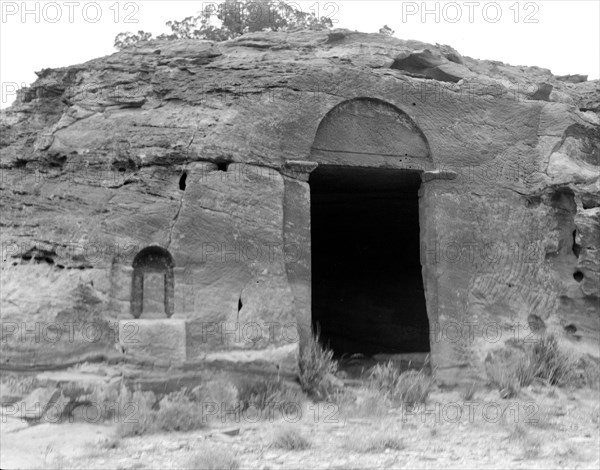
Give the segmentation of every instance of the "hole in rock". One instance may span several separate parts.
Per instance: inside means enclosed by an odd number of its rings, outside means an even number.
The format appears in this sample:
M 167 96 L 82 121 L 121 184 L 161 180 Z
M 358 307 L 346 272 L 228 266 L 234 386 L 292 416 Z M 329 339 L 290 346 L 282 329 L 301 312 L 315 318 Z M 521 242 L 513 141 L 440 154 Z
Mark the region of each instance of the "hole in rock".
M 572 250 L 575 256 L 578 257 L 579 257 L 581 251 L 581 247 L 580 245 L 576 243 L 576 230 L 574 230 L 572 234 L 573 235 L 573 239 Z
M 598 202 L 594 200 L 594 198 L 590 196 L 588 197 L 583 196 L 585 197 L 582 197 L 582 205 L 584 210 L 592 209 L 596 207 L 598 207 Z
M 429 323 L 426 308 L 420 260 L 420 240 L 418 191 L 421 180 L 417 171 L 320 166 L 310 176 L 311 204 L 312 274 L 312 321 L 314 331 L 319 331 L 322 343 L 332 349 L 336 357 L 349 357 L 356 354 L 369 357 L 379 354 L 429 353 Z
M 545 330 L 546 326 L 544 322 L 539 316 L 532 314 L 530 314 L 527 319 L 528 324 L 531 331 L 535 332 L 539 332 Z
M 179 188 L 181 191 L 185 191 L 186 187 L 187 174 L 185 171 L 181 176 L 179 182 Z
M 550 201 L 553 208 L 568 212 L 572 214 L 576 214 L 577 207 L 575 202 L 574 193 L 570 188 L 566 187 L 562 187 L 555 190 L 552 194 Z
M 525 206 L 528 208 L 533 208 L 538 207 L 541 203 L 541 197 L 537 196 L 533 196 L 525 199 Z
M 21 259 L 25 261 L 30 261 L 32 260 L 36 263 L 47 263 L 53 265 L 55 264 L 54 257 L 57 256 L 55 251 L 51 250 L 39 249 L 34 247 L 30 249 L 22 255 L 21 254 Z
M 238 313 L 242 310 L 243 306 L 243 304 L 241 298 L 241 296 L 238 300 Z
M 564 327 L 564 331 L 569 334 L 575 334 L 577 331 L 577 327 L 573 324 L 569 324 Z
M 137 164 L 133 159 L 129 158 L 125 159 L 127 160 L 122 160 L 114 161 L 112 164 L 112 168 L 119 172 L 124 172 L 128 171 L 132 172 L 137 171 Z
M 229 162 L 216 162 L 218 171 L 220 171 L 227 172 L 229 164 Z
M 48 163 L 51 168 L 62 167 L 63 167 L 67 160 L 67 156 L 65 155 L 61 155 L 63 156 L 57 156 L 51 157 Z
M 580 271 L 576 271 L 573 275 L 574 280 L 578 282 L 581 282 L 584 278 L 584 274 Z

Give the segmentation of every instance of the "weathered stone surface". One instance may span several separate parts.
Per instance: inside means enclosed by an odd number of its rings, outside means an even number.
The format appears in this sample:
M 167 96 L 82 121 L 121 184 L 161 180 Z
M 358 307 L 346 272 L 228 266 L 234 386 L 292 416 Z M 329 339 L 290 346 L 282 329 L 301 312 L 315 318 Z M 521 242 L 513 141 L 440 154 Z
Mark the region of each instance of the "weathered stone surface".
M 187 334 L 185 321 L 172 319 L 166 320 L 155 319 L 147 320 L 136 319 L 136 320 L 119 321 L 119 343 L 125 355 L 138 360 L 160 365 L 183 365 L 187 358 Z
M 458 58 L 454 56 L 447 58 L 439 51 L 433 52 L 429 48 L 422 51 L 410 53 L 407 57 L 397 58 L 390 68 L 405 71 L 416 77 L 420 76 L 441 81 L 452 82 L 457 82 L 461 79 L 475 77 L 476 75 L 460 63 Z
M 576 74 L 572 74 L 570 75 L 556 76 L 556 79 L 562 81 L 573 83 L 581 83 L 587 81 L 588 77 L 587 75 Z
M 40 420 L 49 408 L 58 400 L 61 395 L 61 391 L 56 388 L 36 388 L 20 402 L 15 405 L 21 409 L 18 409 L 21 418 L 34 421 L 35 420 Z
M 146 299 L 157 308 L 156 319 L 142 313 L 141 320 L 166 327 L 176 336 L 147 333 L 163 348 L 141 350 L 152 359 L 202 360 L 215 353 L 223 361 L 288 364 L 295 343 L 284 335 L 289 323 L 304 331 L 311 323 L 310 173 L 320 165 L 352 165 L 364 168 L 410 168 L 423 172 L 419 203 L 423 281 L 430 327 L 469 322 L 499 324 L 504 334 L 498 342 L 489 342 L 480 330 L 473 339 L 431 341 L 432 360 L 445 380 L 456 380 L 461 370 L 479 371 L 487 349 L 500 347 L 513 336 L 512 328 L 534 316 L 578 349 L 596 355 L 600 328 L 598 239 L 600 112 L 598 81 L 559 77 L 540 67 L 519 67 L 462 57 L 452 48 L 342 30 L 330 32 L 254 33 L 223 43 L 186 40 L 148 43 L 73 67 L 44 70 L 11 108 L 0 114 L 2 217 L 2 360 L 5 368 L 57 367 L 89 359 L 124 359 L 117 339 L 118 322 L 130 319 L 134 257 L 145 247 L 158 246 L 170 253 L 174 262 L 174 315 L 168 322 L 160 309 L 161 298 Z M 321 124 L 334 116 L 333 109 L 356 109 L 352 124 L 368 136 L 337 153 L 361 132 L 348 132 L 341 141 L 323 134 L 330 147 L 314 148 Z M 212 334 L 203 342 L 208 326 L 231 324 L 234 334 Z M 187 332 L 187 352 L 176 339 L 184 327 Z M 383 120 L 381 107 L 391 110 Z M 375 119 L 361 128 L 362 120 Z
M 553 85 L 546 83 L 540 83 L 535 91 L 530 95 L 530 99 L 535 100 L 541 100 L 548 101 L 553 90 Z

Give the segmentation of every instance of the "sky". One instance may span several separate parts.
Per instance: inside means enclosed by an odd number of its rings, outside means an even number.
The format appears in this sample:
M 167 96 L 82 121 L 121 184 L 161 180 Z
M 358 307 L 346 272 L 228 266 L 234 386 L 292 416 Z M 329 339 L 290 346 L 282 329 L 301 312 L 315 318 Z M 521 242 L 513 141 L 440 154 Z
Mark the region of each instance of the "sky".
M 394 37 L 451 45 L 463 55 L 481 59 L 497 60 L 514 65 L 535 65 L 550 69 L 555 75 L 584 74 L 591 79 L 598 79 L 600 71 L 600 1 L 561 1 L 557 0 L 519 1 L 514 0 L 486 1 L 407 1 L 399 0 L 379 1 L 355 0 L 317 1 L 286 2 L 308 12 L 329 17 L 337 27 L 366 32 L 377 32 L 385 23 L 395 31 Z M 170 31 L 164 24 L 170 20 L 179 20 L 201 11 L 210 2 L 153 0 L 133 1 L 0 1 L 0 56 L 1 108 L 8 107 L 15 97 L 15 90 L 28 85 L 36 79 L 35 71 L 77 64 L 115 52 L 114 38 L 119 32 L 144 30 L 157 34 Z

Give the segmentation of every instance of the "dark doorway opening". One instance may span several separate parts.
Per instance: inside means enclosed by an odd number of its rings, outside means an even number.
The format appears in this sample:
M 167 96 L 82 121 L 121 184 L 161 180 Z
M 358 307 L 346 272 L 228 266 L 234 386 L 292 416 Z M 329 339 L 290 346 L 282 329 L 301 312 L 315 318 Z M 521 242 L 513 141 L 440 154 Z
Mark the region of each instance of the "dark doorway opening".
M 421 270 L 418 190 L 422 181 L 417 171 L 320 166 L 310 176 L 311 202 L 312 276 L 312 327 L 319 331 L 321 342 L 333 350 L 336 358 L 347 358 L 357 354 L 366 357 L 411 353 L 426 353 L 430 350 L 428 321 Z

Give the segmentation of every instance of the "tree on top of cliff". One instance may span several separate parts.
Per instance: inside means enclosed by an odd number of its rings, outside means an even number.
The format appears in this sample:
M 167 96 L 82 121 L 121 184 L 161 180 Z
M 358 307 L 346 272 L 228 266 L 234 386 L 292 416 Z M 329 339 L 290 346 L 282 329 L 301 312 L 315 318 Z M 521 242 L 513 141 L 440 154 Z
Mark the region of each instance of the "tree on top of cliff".
M 180 21 L 169 21 L 165 24 L 171 29 L 171 34 L 160 34 L 156 39 L 174 40 L 179 39 L 204 39 L 218 41 L 232 39 L 245 33 L 264 30 L 281 31 L 301 28 L 306 29 L 328 29 L 333 26 L 330 18 L 323 16 L 319 18 L 312 12 L 307 13 L 297 9 L 281 0 L 262 0 L 258 2 L 251 0 L 226 0 L 219 4 L 209 4 L 196 16 L 187 17 Z M 152 33 L 143 31 L 136 33 L 126 32 L 118 34 L 115 38 L 114 47 L 120 50 L 133 45 L 138 42 L 152 39 Z
M 386 25 L 379 29 L 379 33 L 388 36 L 393 36 L 395 32 L 395 31 L 386 24 Z

